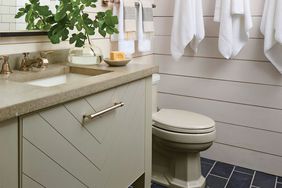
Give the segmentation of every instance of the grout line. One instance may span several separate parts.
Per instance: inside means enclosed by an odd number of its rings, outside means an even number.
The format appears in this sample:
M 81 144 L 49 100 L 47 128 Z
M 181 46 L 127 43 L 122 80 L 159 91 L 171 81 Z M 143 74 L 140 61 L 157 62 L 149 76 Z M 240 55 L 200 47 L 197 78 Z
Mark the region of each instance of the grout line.
M 212 170 L 217 162 L 216 160 L 207 174 L 206 176 L 207 178 L 210 174 Z
M 256 172 L 255 170 L 251 181 L 250 187 L 254 186 L 253 185 L 253 183 L 256 173 Z
M 278 177 L 276 176 L 275 184 L 274 188 L 276 188 L 278 183 Z
M 217 175 L 211 173 L 210 175 L 223 179 L 228 180 L 228 178 Z
M 247 175 L 253 176 L 253 174 L 248 173 L 239 171 L 237 170 L 233 170 L 236 172 Z
M 231 173 L 232 174 L 230 174 L 228 179 L 224 188 L 226 188 L 232 176 L 235 169 L 235 167 L 234 165 Z

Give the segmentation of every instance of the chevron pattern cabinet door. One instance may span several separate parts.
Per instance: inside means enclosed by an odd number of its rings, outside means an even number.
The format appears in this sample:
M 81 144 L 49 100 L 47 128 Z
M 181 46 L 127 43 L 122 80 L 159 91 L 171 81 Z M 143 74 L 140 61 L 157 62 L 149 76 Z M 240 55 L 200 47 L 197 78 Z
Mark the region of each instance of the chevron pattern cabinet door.
M 145 157 L 144 159 L 145 145 L 145 125 L 146 88 L 145 80 L 140 80 L 131 83 L 90 96 L 89 96 L 27 116 L 22 118 L 22 141 L 23 149 L 22 158 L 23 162 L 22 169 L 22 188 L 28 188 L 38 187 L 57 188 L 126 188 L 139 177 L 144 173 Z M 95 113 L 112 106 L 118 102 L 122 102 L 126 105 L 114 110 L 96 119 L 83 123 L 83 115 Z

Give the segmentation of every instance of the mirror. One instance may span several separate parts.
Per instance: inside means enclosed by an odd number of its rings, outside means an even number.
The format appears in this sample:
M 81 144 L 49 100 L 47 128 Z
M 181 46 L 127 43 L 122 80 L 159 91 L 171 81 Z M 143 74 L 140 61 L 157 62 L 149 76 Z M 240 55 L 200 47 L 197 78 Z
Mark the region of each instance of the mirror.
M 18 36 L 39 35 L 44 35 L 47 33 L 43 31 L 30 31 L 26 30 L 26 24 L 24 20 L 24 17 L 17 19 L 14 18 L 16 13 L 17 13 L 19 8 L 23 7 L 25 3 L 29 1 L 30 0 L 0 0 L 0 35 L 1 37 L 6 36 Z M 47 5 L 52 8 L 51 9 L 51 10 L 55 10 L 55 5 L 58 4 L 59 0 L 40 0 L 41 5 Z

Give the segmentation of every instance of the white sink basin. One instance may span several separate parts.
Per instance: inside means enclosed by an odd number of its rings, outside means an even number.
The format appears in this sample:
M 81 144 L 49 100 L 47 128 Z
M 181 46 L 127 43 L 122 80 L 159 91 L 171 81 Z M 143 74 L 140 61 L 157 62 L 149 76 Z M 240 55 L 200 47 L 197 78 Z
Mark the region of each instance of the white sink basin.
M 90 77 L 89 75 L 85 75 L 72 73 L 67 73 L 67 74 L 45 78 L 34 80 L 26 82 L 24 83 L 31 85 L 45 87 L 50 87 L 59 85 L 64 84 L 68 82 L 76 81 L 78 79 L 89 77 Z

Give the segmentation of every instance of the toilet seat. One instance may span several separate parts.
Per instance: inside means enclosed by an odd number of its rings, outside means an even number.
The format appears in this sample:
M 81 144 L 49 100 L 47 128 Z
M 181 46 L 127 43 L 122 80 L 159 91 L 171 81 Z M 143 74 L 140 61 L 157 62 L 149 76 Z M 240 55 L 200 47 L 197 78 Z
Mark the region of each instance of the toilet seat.
M 152 133 L 153 131 L 153 135 L 157 136 L 157 137 L 174 143 L 191 144 L 198 144 L 209 143 L 215 140 L 216 131 L 213 131 L 208 133 L 198 134 L 193 133 L 193 134 L 186 133 L 182 133 L 169 131 L 156 127 L 153 126 Z
M 162 109 L 158 112 L 154 113 L 152 118 L 154 122 L 153 126 L 162 130 L 164 130 L 170 132 L 178 133 L 195 134 L 205 134 L 210 133 L 215 131 L 215 122 L 210 118 L 206 116 L 192 112 L 182 110 L 170 109 Z

